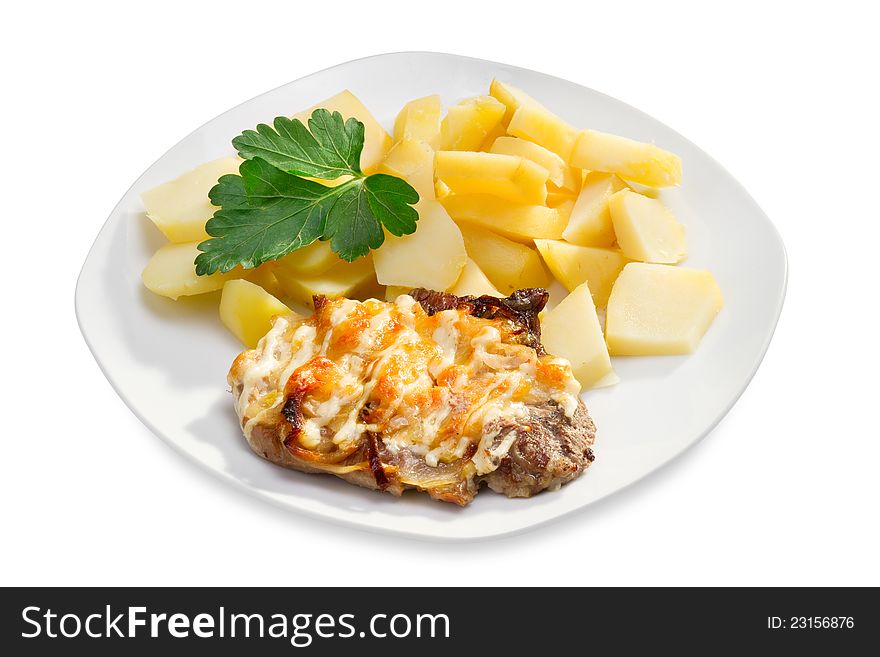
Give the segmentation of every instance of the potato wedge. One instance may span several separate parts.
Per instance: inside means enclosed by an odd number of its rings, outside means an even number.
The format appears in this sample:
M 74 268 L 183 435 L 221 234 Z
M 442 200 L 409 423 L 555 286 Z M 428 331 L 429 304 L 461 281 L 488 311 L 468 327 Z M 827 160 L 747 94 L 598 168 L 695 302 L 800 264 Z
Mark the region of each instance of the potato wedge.
M 582 168 L 590 168 L 569 161 L 576 141 L 578 137 L 578 131 L 573 127 L 545 108 L 536 104 L 521 104 L 514 113 L 507 128 L 508 134 L 513 136 L 522 138 L 535 143 L 553 152 L 567 163 Z
M 573 374 L 585 389 L 598 385 L 608 385 L 613 372 L 609 354 L 589 288 L 586 282 L 577 287 L 554 308 L 546 312 L 542 320 L 542 342 L 548 352 L 566 359 L 571 363 Z
M 508 83 L 504 83 L 494 78 L 490 84 L 490 95 L 498 100 L 505 105 L 505 114 L 502 120 L 502 125 L 506 128 L 509 124 L 512 117 L 516 110 L 523 104 L 532 104 L 540 106 L 540 104 L 522 90 Z
M 293 116 L 308 125 L 308 119 L 316 108 L 324 108 L 332 112 L 337 110 L 345 120 L 354 117 L 363 123 L 365 127 L 364 147 L 361 153 L 360 164 L 362 170 L 367 174 L 373 173 L 384 158 L 392 144 L 392 139 L 377 120 L 373 116 L 362 102 L 350 90 L 345 90 L 308 108 Z
M 350 263 L 338 258 L 334 265 L 322 273 L 313 275 L 295 274 L 279 269 L 276 274 L 279 282 L 290 300 L 312 309 L 313 305 L 313 296 L 321 294 L 330 297 L 344 296 L 351 298 L 364 298 L 380 295 L 381 290 L 376 281 L 372 258 L 369 254 Z
M 438 151 L 435 155 L 435 176 L 443 181 L 453 192 L 461 194 L 489 194 L 518 203 L 543 205 L 546 201 L 547 191 L 546 183 L 549 176 L 547 170 L 531 161 L 520 157 L 479 152 L 449 151 Z
M 435 200 L 440 200 L 452 194 L 452 191 L 447 184 L 440 180 L 436 180 L 434 185 L 435 195 Z
M 421 199 L 433 200 L 435 196 L 434 185 L 434 150 L 425 142 L 408 139 L 404 139 L 395 143 L 379 167 L 378 172 L 402 178 L 408 182 L 418 192 Z
M 586 246 L 610 246 L 615 242 L 616 238 L 608 204 L 611 195 L 627 187 L 625 182 L 613 174 L 592 172 L 587 175 L 573 208 L 567 225 L 563 233 L 563 238 L 570 243 Z
M 408 102 L 396 117 L 394 125 L 394 143 L 405 140 L 422 141 L 435 149 L 439 147 L 442 110 L 442 103 L 439 95 L 431 95 Z
M 242 277 L 242 271 L 239 267 L 227 273 L 216 273 L 202 277 L 195 273 L 194 261 L 200 252 L 197 247 L 199 241 L 189 243 L 169 243 L 159 248 L 148 262 L 142 273 L 142 280 L 147 289 L 156 294 L 176 300 L 180 297 L 207 293 L 221 289 L 226 281 Z
M 219 309 L 221 321 L 239 340 L 245 347 L 252 349 L 256 347 L 260 339 L 269 331 L 276 316 L 289 314 L 292 312 L 286 305 L 257 285 L 246 280 L 230 280 L 223 285 Z
M 675 266 L 634 262 L 626 265 L 612 289 L 606 315 L 606 339 L 611 355 L 664 355 L 685 354 L 693 352 L 723 306 L 722 293 L 711 272 Z
M 613 285 L 623 268 L 629 261 L 620 251 L 613 249 L 578 246 L 562 241 L 537 239 L 535 243 L 539 252 L 553 275 L 570 291 L 587 281 L 595 306 L 600 308 L 605 307 Z
M 461 230 L 468 256 L 472 258 L 489 279 L 498 291 L 505 295 L 517 289 L 528 287 L 546 287 L 550 281 L 550 277 L 543 265 L 537 251 L 519 243 L 510 240 L 485 229 L 462 223 Z
M 541 205 L 528 205 L 510 202 L 493 196 L 481 194 L 455 194 L 444 198 L 441 202 L 451 217 L 457 222 L 465 222 L 489 229 L 505 237 L 531 245 L 533 238 L 560 239 L 566 222 L 558 210 Z
M 170 242 L 181 243 L 207 240 L 209 236 L 205 230 L 205 224 L 218 208 L 211 204 L 208 194 L 222 175 L 237 173 L 241 160 L 236 157 L 226 157 L 203 164 L 171 181 L 142 193 L 141 197 L 148 217 Z
M 275 261 L 274 266 L 280 276 L 296 276 L 300 275 L 313 276 L 321 274 L 340 262 L 339 256 L 333 252 L 329 241 L 316 241 L 311 244 L 295 251 Z
M 506 128 L 501 124 L 497 124 L 487 135 L 478 150 L 482 152 L 489 152 L 495 141 L 500 137 L 506 136 Z
M 622 251 L 628 258 L 645 262 L 668 264 L 678 263 L 687 257 L 687 246 L 684 227 L 676 219 L 670 210 L 663 205 L 659 200 L 646 197 L 625 188 L 611 196 L 608 203 L 610 213 L 618 243 Z
M 548 182 L 562 188 L 565 182 L 567 165 L 558 155 L 535 143 L 515 137 L 501 136 L 496 139 L 488 151 L 493 153 L 518 156 L 532 161 L 546 169 L 549 173 Z
M 477 151 L 486 139 L 500 124 L 505 112 L 504 105 L 491 96 L 480 96 L 473 98 L 467 99 L 456 105 L 449 108 L 447 115 L 441 123 L 441 136 L 440 141 L 442 150 Z
M 283 297 L 285 293 L 278 280 L 275 274 L 275 270 L 277 266 L 277 261 L 269 261 L 253 269 L 243 270 L 242 274 L 242 278 L 261 287 L 270 294 L 276 297 Z
M 449 292 L 458 296 L 465 296 L 469 295 L 478 296 L 486 295 L 500 297 L 504 296 L 495 287 L 488 278 L 482 271 L 473 259 L 468 258 L 464 268 L 458 280 Z
M 460 229 L 439 202 L 427 200 L 418 203 L 419 218 L 416 232 L 399 238 L 388 234 L 382 247 L 373 252 L 377 277 L 380 284 L 398 286 L 421 287 L 437 290 L 445 290 L 452 286 L 458 278 L 467 260 L 464 243 Z
M 615 135 L 592 130 L 584 130 L 578 136 L 572 151 L 569 163 L 574 166 L 590 170 L 614 173 L 622 178 L 652 187 L 663 187 L 679 185 L 681 181 L 681 161 L 679 157 L 650 143 L 640 142 Z
M 390 285 L 385 287 L 385 292 L 384 297 L 386 301 L 395 301 L 400 295 L 409 293 L 412 289 L 411 287 L 407 286 L 396 286 Z

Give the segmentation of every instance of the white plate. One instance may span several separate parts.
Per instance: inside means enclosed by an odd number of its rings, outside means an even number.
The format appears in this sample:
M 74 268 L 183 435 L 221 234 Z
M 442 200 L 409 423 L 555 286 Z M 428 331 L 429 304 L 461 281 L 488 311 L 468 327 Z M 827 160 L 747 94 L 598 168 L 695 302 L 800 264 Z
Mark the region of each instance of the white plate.
M 158 436 L 217 475 L 265 499 L 297 511 L 362 528 L 437 539 L 474 539 L 521 531 L 575 511 L 648 475 L 706 435 L 731 408 L 757 369 L 772 336 L 784 298 L 787 265 L 783 244 L 772 224 L 748 194 L 719 164 L 679 134 L 639 111 L 601 93 L 547 75 L 502 64 L 445 54 L 396 52 L 346 63 L 290 83 L 229 110 L 190 134 L 145 171 L 123 197 L 100 232 L 83 267 L 76 291 L 77 314 L 83 335 L 107 377 L 135 414 Z M 710 268 L 719 281 L 726 305 L 694 354 L 688 357 L 616 358 L 614 364 L 622 382 L 615 387 L 588 393 L 584 398 L 598 426 L 596 461 L 583 477 L 557 491 L 514 501 L 485 489 L 471 506 L 463 509 L 410 492 L 401 499 L 352 486 L 331 476 L 308 475 L 279 468 L 253 455 L 239 432 L 224 377 L 240 347 L 218 322 L 217 294 L 175 302 L 152 295 L 141 285 L 140 272 L 162 238 L 142 213 L 139 193 L 204 162 L 233 152 L 229 141 L 243 130 L 281 115 L 289 115 L 345 88 L 352 90 L 388 128 L 402 104 L 414 98 L 438 92 L 447 104 L 467 96 L 485 94 L 493 76 L 522 87 L 575 126 L 590 127 L 656 143 L 682 156 L 685 184 L 662 195 L 687 228 L 691 255 L 686 266 Z

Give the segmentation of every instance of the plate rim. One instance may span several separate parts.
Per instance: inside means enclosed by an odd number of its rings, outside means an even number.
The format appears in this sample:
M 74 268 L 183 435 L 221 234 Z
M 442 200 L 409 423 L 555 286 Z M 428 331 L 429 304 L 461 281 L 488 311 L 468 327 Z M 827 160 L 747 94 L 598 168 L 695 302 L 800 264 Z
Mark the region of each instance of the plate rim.
M 104 377 L 129 410 L 148 430 L 190 463 L 257 499 L 268 502 L 278 508 L 337 525 L 374 533 L 442 543 L 457 543 L 490 540 L 526 533 L 586 510 L 619 493 L 652 478 L 690 449 L 704 440 L 732 410 L 750 384 L 763 361 L 775 334 L 787 294 L 789 271 L 788 252 L 778 228 L 741 182 L 712 156 L 699 146 L 670 126 L 626 102 L 582 84 L 537 70 L 491 60 L 439 51 L 405 50 L 372 54 L 338 63 L 281 84 L 230 107 L 196 127 L 174 143 L 149 165 L 131 184 L 113 207 L 94 238 L 78 274 L 74 294 L 74 310 L 80 333 Z M 566 84 L 573 84 L 626 107 L 641 116 L 661 124 L 715 165 L 747 200 L 758 210 L 763 221 L 770 230 L 780 254 L 781 284 L 775 297 L 769 330 L 762 341 L 748 375 L 718 415 L 695 438 L 634 480 L 584 504 L 523 525 L 450 536 L 398 527 L 374 526 L 301 506 L 292 506 L 197 458 L 157 428 L 152 421 L 141 412 L 109 370 L 98 348 L 89 336 L 81 300 L 84 278 L 99 243 L 125 200 L 152 168 L 193 135 L 223 116 L 241 107 L 290 85 L 360 62 L 407 56 L 426 56 L 471 62 L 539 75 Z

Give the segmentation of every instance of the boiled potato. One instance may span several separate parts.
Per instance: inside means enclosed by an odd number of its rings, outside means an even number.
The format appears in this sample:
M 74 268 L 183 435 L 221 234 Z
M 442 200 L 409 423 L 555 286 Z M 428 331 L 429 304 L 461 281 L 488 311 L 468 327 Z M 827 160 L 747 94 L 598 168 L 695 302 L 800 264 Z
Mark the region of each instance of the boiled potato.
M 620 380 L 619 376 L 613 370 L 593 384 L 590 388 L 595 389 L 612 386 L 618 384 Z
M 548 191 L 546 202 L 547 207 L 557 208 L 566 203 L 571 202 L 572 206 L 577 197 L 569 192 L 563 191 Z M 571 215 L 569 211 L 567 215 Z
M 558 155 L 532 142 L 515 137 L 501 136 L 496 139 L 488 151 L 493 153 L 518 156 L 532 161 L 546 169 L 549 173 L 548 182 L 562 188 L 565 182 L 565 171 L 568 167 Z
M 568 224 L 575 204 L 575 198 L 568 198 L 556 202 L 556 205 L 549 207 L 555 207 L 558 213 L 560 225 L 563 231 Z
M 571 194 L 576 196 L 581 190 L 584 178 L 588 171 L 570 166 L 566 166 L 563 172 L 563 182 L 561 186 L 555 186 L 552 182 L 548 183 L 548 192 L 559 192 Z
M 490 84 L 490 95 L 498 100 L 505 105 L 505 114 L 502 120 L 502 125 L 507 128 L 515 111 L 523 104 L 529 104 L 540 105 L 534 99 L 522 90 L 508 83 L 503 83 L 494 78 Z
M 580 168 L 617 174 L 622 178 L 652 187 L 662 187 L 679 185 L 681 181 L 681 161 L 678 156 L 662 149 L 653 144 L 640 142 L 615 135 L 592 130 L 584 130 L 579 135 L 573 149 L 569 163 Z
M 589 388 L 598 383 L 609 385 L 607 377 L 613 373 L 608 351 L 588 284 L 584 283 L 577 287 L 555 307 L 544 315 L 541 325 L 541 340 L 548 353 L 567 359 L 571 363 L 573 373 L 584 388 Z
M 546 185 L 549 174 L 543 167 L 521 157 L 480 152 L 448 151 L 438 151 L 435 155 L 435 176 L 443 181 L 453 192 L 463 194 L 476 193 L 489 194 L 520 203 L 544 205 L 548 191 Z
M 504 296 L 499 292 L 474 261 L 473 259 L 468 258 L 464 268 L 458 280 L 455 284 L 449 291 L 453 294 L 459 296 L 465 296 L 469 295 L 478 296 L 486 295 L 500 297 Z
M 197 247 L 198 241 L 189 243 L 169 243 L 159 248 L 151 258 L 142 273 L 142 281 L 149 290 L 155 293 L 175 300 L 182 296 L 197 295 L 221 289 L 226 281 L 239 277 L 243 274 L 238 268 L 226 273 L 216 273 L 202 277 L 195 273 L 194 261 L 200 252 Z
M 210 203 L 208 193 L 222 175 L 237 174 L 241 160 L 236 157 L 226 157 L 203 164 L 173 180 L 145 192 L 141 196 L 147 215 L 170 242 L 180 243 L 205 240 L 209 238 L 204 226 L 218 208 Z
M 540 257 L 536 251 L 522 244 L 510 240 L 485 229 L 462 223 L 461 230 L 467 252 L 496 288 L 505 295 L 517 289 L 529 287 L 545 287 L 550 283 L 550 278 L 541 261 Z
M 506 128 L 501 124 L 499 124 L 489 132 L 478 150 L 484 152 L 490 152 L 492 146 L 498 138 L 506 136 Z
M 585 282 L 588 283 L 596 307 L 605 307 L 613 285 L 621 271 L 629 261 L 620 251 L 613 249 L 579 246 L 556 240 L 538 240 L 534 243 L 553 275 L 570 291 Z
M 609 246 L 615 242 L 616 238 L 608 206 L 608 202 L 612 194 L 626 188 L 626 184 L 619 178 L 612 174 L 590 172 L 586 177 L 570 216 L 569 221 L 563 233 L 563 238 L 570 243 L 586 246 Z
M 545 108 L 536 104 L 522 104 L 514 113 L 507 128 L 508 134 L 513 136 L 522 138 L 535 143 L 553 152 L 567 163 L 580 168 L 591 168 L 572 162 L 568 162 L 578 136 L 578 131 L 560 118 Z
M 435 194 L 435 198 L 438 200 L 442 199 L 452 194 L 452 191 L 447 184 L 440 180 L 436 180 L 434 186 Z
M 394 125 L 394 141 L 399 142 L 405 140 L 422 141 L 434 148 L 438 148 L 440 143 L 440 132 L 442 109 L 442 103 L 439 95 L 431 95 L 408 102 L 396 117 Z
M 372 257 L 368 255 L 357 259 L 350 263 L 338 258 L 335 264 L 327 270 L 319 274 L 292 274 L 280 268 L 276 275 L 287 296 L 293 301 L 309 308 L 313 308 L 313 295 L 323 295 L 330 297 L 364 298 L 382 294 L 376 280 Z
M 676 220 L 674 216 L 659 200 L 648 198 L 630 190 L 624 189 L 611 196 L 608 203 L 611 217 L 618 243 L 623 253 L 630 259 L 653 263 L 672 264 L 682 261 L 687 255 L 687 247 L 684 227 Z
M 340 262 L 339 256 L 333 252 L 329 241 L 316 241 L 311 244 L 296 250 L 276 261 L 275 265 L 278 275 L 291 276 L 303 275 L 312 276 L 321 274 Z
M 385 287 L 385 293 L 384 297 L 386 301 L 395 301 L 399 296 L 404 294 L 408 294 L 413 288 L 406 286 L 398 286 L 390 285 Z
M 433 199 L 435 195 L 434 190 L 434 151 L 426 142 L 404 139 L 394 145 L 378 168 L 378 172 L 402 178 L 408 182 L 418 193 L 421 199 Z
M 694 351 L 723 305 L 723 299 L 717 283 L 710 272 L 675 266 L 634 262 L 627 264 L 613 287 L 606 312 L 606 339 L 611 355 L 660 355 L 685 354 Z
M 417 206 L 419 214 L 417 229 L 413 234 L 400 237 L 387 235 L 385 242 L 374 254 L 377 279 L 382 285 L 421 287 L 437 290 L 445 290 L 454 284 L 465 265 L 467 257 L 461 231 L 442 206 L 437 201 L 421 201 Z
M 244 346 L 251 349 L 256 347 L 258 342 L 269 330 L 275 317 L 291 313 L 288 307 L 258 285 L 245 280 L 230 280 L 225 283 L 222 289 L 219 311 L 222 322 L 239 340 Z
M 362 171 L 368 174 L 374 172 L 385 156 L 392 144 L 391 137 L 373 116 L 362 102 L 347 89 L 317 104 L 293 116 L 308 125 L 308 119 L 315 109 L 322 108 L 340 113 L 344 119 L 355 118 L 364 124 L 365 132 L 363 149 L 361 153 L 360 164 Z
M 275 270 L 277 266 L 277 261 L 273 261 L 264 263 L 256 268 L 245 270 L 241 273 L 243 278 L 259 286 L 265 290 L 270 294 L 279 297 L 284 296 L 284 291 L 279 282 L 275 274 Z
M 441 149 L 446 150 L 475 151 L 483 144 L 487 136 L 500 125 L 506 109 L 503 104 L 491 96 L 481 96 L 473 98 L 467 99 L 449 109 L 441 124 Z
M 559 239 L 566 223 L 558 210 L 540 205 L 526 205 L 512 202 L 493 196 L 482 194 L 454 194 L 445 198 L 441 202 L 451 217 L 457 222 L 466 222 L 487 228 L 510 239 L 530 244 L 534 238 Z

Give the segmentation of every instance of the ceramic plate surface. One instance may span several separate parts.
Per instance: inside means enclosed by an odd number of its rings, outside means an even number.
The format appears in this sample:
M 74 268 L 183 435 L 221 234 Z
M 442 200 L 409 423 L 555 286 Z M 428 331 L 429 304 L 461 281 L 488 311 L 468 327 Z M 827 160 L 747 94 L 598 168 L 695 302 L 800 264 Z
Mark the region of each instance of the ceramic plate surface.
M 149 168 L 125 194 L 101 230 L 83 267 L 75 294 L 80 329 L 106 376 L 135 414 L 159 437 L 225 480 L 277 504 L 307 514 L 368 529 L 439 539 L 474 539 L 521 531 L 580 509 L 644 477 L 705 436 L 729 410 L 754 375 L 772 336 L 783 302 L 786 280 L 786 259 L 783 244 L 770 221 L 742 187 L 713 159 L 676 132 L 628 105 L 575 83 L 507 65 L 446 54 L 397 52 L 349 62 L 290 83 L 225 112 L 186 137 Z M 231 139 L 242 131 L 280 115 L 290 115 L 348 87 L 388 129 L 405 101 L 439 92 L 447 106 L 464 97 L 485 94 L 493 76 L 523 88 L 572 124 L 653 142 L 682 156 L 685 181 L 681 188 L 663 192 L 663 198 L 687 228 L 690 254 L 685 266 L 712 269 L 723 292 L 726 305 L 696 351 L 689 357 L 615 358 L 614 366 L 622 382 L 615 387 L 589 392 L 583 397 L 597 425 L 596 461 L 583 477 L 557 491 L 514 501 L 485 489 L 467 509 L 439 503 L 413 492 L 397 498 L 352 486 L 331 476 L 306 475 L 275 466 L 253 455 L 240 433 L 225 380 L 228 368 L 241 347 L 219 322 L 216 294 L 174 302 L 151 294 L 141 285 L 140 274 L 147 260 L 164 239 L 143 214 L 140 193 L 208 160 L 232 154 Z

